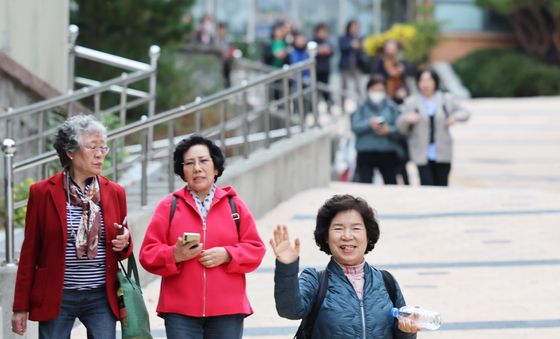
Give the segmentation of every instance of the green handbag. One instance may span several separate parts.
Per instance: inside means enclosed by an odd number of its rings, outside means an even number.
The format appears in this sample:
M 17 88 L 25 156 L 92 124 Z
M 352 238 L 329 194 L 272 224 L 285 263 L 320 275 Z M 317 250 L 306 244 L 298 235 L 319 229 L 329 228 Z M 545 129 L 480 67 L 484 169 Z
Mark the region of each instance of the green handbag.
M 143 298 L 135 259 L 133 253 L 128 259 L 128 270 L 125 270 L 124 265 L 119 261 L 121 268 L 117 273 L 120 286 L 117 292 L 119 299 L 119 307 L 121 310 L 121 326 L 123 339 L 153 339 L 150 331 L 149 318 L 148 312 Z

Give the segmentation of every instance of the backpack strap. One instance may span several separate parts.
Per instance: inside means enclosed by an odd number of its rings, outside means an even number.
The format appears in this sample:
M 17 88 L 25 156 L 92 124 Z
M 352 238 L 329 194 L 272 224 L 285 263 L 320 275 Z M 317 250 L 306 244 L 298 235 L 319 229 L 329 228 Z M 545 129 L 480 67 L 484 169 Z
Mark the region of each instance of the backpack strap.
M 312 307 L 310 312 L 307 317 L 303 319 L 298 329 L 294 338 L 311 338 L 311 336 L 317 316 L 322 305 L 328 288 L 328 274 L 326 269 L 318 272 L 318 291 L 313 301 Z
M 232 214 L 232 218 L 236 225 L 238 235 L 239 234 L 240 222 L 240 217 L 237 211 L 234 201 L 234 197 L 229 195 L 228 196 Z
M 169 222 L 170 224 L 172 220 L 175 212 L 177 201 L 177 196 L 173 195 L 172 196 L 172 201 L 170 211 L 169 220 Z
M 238 213 L 235 205 L 233 196 L 228 196 L 229 201 L 232 214 L 231 213 L 232 217 L 236 225 L 238 235 L 239 234 L 240 222 L 240 217 Z M 169 222 L 171 225 L 171 222 L 174 216 L 176 208 L 177 200 L 177 196 L 173 195 L 172 194 L 172 199 L 169 218 Z
M 379 270 L 382 274 L 383 279 L 385 287 L 388 293 L 394 307 L 396 307 L 397 300 L 396 283 L 394 278 L 388 271 L 384 270 Z

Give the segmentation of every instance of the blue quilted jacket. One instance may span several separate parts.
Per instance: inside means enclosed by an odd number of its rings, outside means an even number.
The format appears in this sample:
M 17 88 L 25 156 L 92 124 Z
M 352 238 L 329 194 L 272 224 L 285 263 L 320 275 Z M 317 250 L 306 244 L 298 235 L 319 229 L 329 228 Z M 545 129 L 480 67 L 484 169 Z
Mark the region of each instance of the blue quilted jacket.
M 390 311 L 393 306 L 384 284 L 381 272 L 368 264 L 364 266 L 365 281 L 364 286 L 363 300 L 359 300 L 355 291 L 339 265 L 332 258 L 326 269 L 328 274 L 328 289 L 314 326 L 312 338 L 331 339 L 351 338 L 376 339 L 415 339 L 417 334 L 407 334 L 398 330 L 396 320 L 391 316 Z M 311 268 L 305 269 L 298 278 L 299 260 L 287 265 L 276 261 L 275 278 L 275 298 L 277 311 L 281 317 L 292 319 L 300 319 L 304 317 L 311 311 L 313 298 L 318 293 L 318 272 Z M 397 308 L 406 304 L 397 283 Z

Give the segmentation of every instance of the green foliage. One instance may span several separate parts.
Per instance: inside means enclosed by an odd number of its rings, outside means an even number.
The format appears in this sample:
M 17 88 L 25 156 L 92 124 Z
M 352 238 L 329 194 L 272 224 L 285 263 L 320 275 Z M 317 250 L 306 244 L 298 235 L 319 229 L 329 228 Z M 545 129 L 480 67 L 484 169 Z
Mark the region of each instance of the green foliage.
M 484 7 L 505 15 L 510 15 L 524 8 L 532 6 L 544 7 L 550 10 L 555 13 L 560 13 L 560 0 L 476 0 L 477 5 Z
M 28 199 L 29 190 L 30 186 L 35 182 L 30 178 L 22 180 L 19 184 L 15 186 L 13 191 L 14 199 L 14 203 L 24 200 Z M 24 227 L 27 208 L 26 206 L 14 210 L 14 227 Z M 4 225 L 6 206 L 4 200 L 0 200 L 0 218 L 2 221 L 1 227 L 5 226 Z
M 431 49 L 437 44 L 439 35 L 439 22 L 432 20 L 425 20 L 404 24 L 395 24 L 388 30 L 379 34 L 369 35 L 363 42 L 363 47 L 367 55 L 374 56 L 381 51 L 386 40 L 396 40 L 403 46 L 406 60 L 418 64 L 424 62 L 428 59 Z
M 194 0 L 130 0 L 108 1 L 74 0 L 75 6 L 71 13 L 71 22 L 80 28 L 78 44 L 101 51 L 141 61 L 148 62 L 148 50 L 151 45 L 160 45 L 162 53 L 158 63 L 158 84 L 157 107 L 158 111 L 174 107 L 184 102 L 177 99 L 170 92 L 180 92 L 186 95 L 192 91 L 192 87 L 188 84 L 189 79 L 187 75 L 175 68 L 175 59 L 176 51 L 189 35 L 192 27 L 182 22 L 182 17 L 193 4 Z M 89 62 L 76 62 L 77 74 L 99 80 L 106 80 L 120 75 L 120 71 Z M 147 90 L 147 83 L 139 89 Z
M 410 41 L 409 46 L 406 51 L 406 55 L 409 61 L 416 63 L 425 62 L 429 56 L 431 49 L 439 42 L 439 28 L 440 26 L 438 22 L 433 20 L 428 20 L 426 21 L 416 22 L 413 24 L 418 32 L 416 36 Z
M 470 54 L 455 63 L 454 68 L 465 85 L 471 92 L 474 97 L 515 97 L 560 95 L 560 67 L 544 63 L 517 50 L 505 49 L 485 49 Z

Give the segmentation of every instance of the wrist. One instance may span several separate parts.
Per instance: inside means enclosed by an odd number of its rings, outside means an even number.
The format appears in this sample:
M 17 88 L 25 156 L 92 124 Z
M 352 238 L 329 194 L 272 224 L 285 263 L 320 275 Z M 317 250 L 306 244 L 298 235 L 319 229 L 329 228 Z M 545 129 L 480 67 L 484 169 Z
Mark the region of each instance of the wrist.
M 228 250 L 224 247 L 223 250 L 224 248 L 226 258 L 224 262 L 224 263 L 228 263 L 230 262 L 232 258 L 231 255 Z

